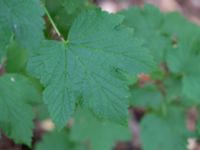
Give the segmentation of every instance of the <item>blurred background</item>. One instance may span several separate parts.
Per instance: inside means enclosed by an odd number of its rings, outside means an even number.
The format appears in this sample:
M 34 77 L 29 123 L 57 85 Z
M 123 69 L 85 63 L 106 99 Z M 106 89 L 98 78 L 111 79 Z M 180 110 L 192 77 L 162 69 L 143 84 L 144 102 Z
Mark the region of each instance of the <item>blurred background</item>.
M 165 12 L 178 11 L 180 12 L 191 20 L 199 24 L 200 24 L 200 0 L 94 0 L 95 4 L 96 3 L 105 10 L 111 12 L 116 12 L 120 10 L 128 7 L 132 5 L 138 5 L 142 7 L 144 3 L 150 3 L 160 8 L 160 10 Z

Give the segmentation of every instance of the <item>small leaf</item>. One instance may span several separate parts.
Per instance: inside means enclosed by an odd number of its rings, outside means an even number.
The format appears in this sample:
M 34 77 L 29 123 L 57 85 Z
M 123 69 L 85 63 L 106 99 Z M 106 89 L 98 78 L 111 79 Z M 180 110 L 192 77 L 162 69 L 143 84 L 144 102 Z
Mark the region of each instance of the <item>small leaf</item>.
M 15 141 L 17 143 L 21 144 L 25 144 L 29 146 L 31 145 L 31 139 L 32 135 L 33 123 L 34 114 L 32 110 L 32 108 L 30 104 L 34 103 L 40 96 L 38 92 L 36 90 L 26 78 L 20 75 L 14 74 L 7 74 L 1 77 L 0 78 L 0 127 L 7 135 L 9 137 Z
M 199 90 L 200 86 L 200 69 L 199 60 L 200 62 L 199 40 L 200 34 L 196 36 L 195 35 L 188 40 L 188 38 L 183 38 L 180 42 L 179 46 L 176 48 L 169 50 L 167 56 L 167 63 L 169 67 L 169 68 L 173 73 L 177 74 L 182 77 L 182 81 L 183 85 L 182 91 L 183 95 L 184 95 L 193 100 L 197 102 L 199 102 L 200 94 Z
M 189 136 L 189 133 L 186 128 L 186 124 L 184 116 L 184 113 L 177 108 L 169 108 L 167 116 L 163 117 L 159 116 L 155 114 L 149 114 L 144 117 L 141 123 L 141 139 L 143 147 L 144 150 L 187 150 L 187 140 Z

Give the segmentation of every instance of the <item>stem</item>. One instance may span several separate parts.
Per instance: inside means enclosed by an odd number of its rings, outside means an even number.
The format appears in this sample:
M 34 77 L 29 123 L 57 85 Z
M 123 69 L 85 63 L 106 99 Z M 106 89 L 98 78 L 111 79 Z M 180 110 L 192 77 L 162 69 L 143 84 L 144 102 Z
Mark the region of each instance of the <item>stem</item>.
M 61 41 L 65 42 L 66 44 L 66 42 L 62 35 L 58 29 L 52 18 L 47 9 L 44 4 L 43 6 L 44 10 L 49 20 L 52 25 L 53 28 L 59 37 L 60 37 Z

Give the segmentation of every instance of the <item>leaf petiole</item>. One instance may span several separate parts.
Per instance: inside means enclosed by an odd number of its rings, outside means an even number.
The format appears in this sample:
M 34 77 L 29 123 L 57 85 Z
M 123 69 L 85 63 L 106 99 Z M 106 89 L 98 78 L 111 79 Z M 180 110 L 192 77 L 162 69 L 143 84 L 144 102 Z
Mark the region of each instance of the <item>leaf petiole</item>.
M 58 29 L 51 16 L 44 4 L 42 5 L 47 16 L 55 31 L 60 38 L 62 42 L 66 43 L 66 42 L 62 35 Z

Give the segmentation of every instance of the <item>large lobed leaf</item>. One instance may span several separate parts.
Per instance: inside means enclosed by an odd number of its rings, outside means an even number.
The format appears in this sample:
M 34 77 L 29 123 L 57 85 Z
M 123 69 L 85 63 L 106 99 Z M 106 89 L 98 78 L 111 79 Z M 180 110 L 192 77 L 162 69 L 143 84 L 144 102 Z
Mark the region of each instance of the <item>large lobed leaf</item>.
M 116 72 L 133 75 L 143 72 L 148 72 L 154 67 L 154 63 L 152 57 L 146 49 L 141 46 L 141 42 L 139 40 L 135 39 L 130 29 L 120 25 L 123 21 L 123 17 L 106 13 L 98 10 L 83 13 L 76 19 L 70 30 L 67 43 L 48 41 L 43 44 L 35 53 L 30 60 L 28 66 L 28 70 L 34 75 L 39 78 L 46 88 L 44 92 L 44 102 L 48 105 L 51 117 L 52 117 L 58 127 L 63 127 L 68 119 L 74 112 L 76 103 L 78 97 L 82 96 L 82 105 L 94 111 L 98 116 L 118 122 L 123 123 L 127 120 L 128 110 L 127 87 Z

